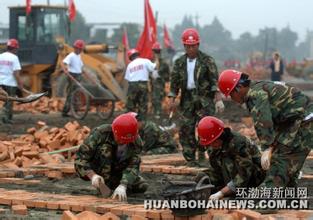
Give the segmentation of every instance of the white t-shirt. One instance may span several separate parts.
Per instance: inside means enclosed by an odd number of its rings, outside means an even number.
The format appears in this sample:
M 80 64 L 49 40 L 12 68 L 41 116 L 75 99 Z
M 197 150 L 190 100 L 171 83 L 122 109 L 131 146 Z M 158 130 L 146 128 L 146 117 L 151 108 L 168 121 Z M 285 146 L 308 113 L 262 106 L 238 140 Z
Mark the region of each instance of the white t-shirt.
M 21 66 L 18 57 L 14 54 L 10 52 L 5 52 L 1 54 L 0 55 L 0 85 L 10 86 L 15 87 L 17 86 L 17 82 L 15 77 L 14 75 L 14 71 L 18 71 L 21 70 Z
M 151 62 L 149 59 L 141 58 L 136 58 L 136 59 L 129 63 L 127 67 L 125 75 L 125 79 L 130 82 L 144 81 L 148 81 L 149 79 L 149 72 L 151 72 L 155 69 L 156 65 L 156 64 Z
M 72 73 L 81 74 L 82 72 L 83 65 L 84 65 L 81 59 L 81 58 L 80 54 L 77 54 L 73 52 L 72 52 L 66 56 L 63 61 L 63 63 L 67 64 L 68 67 L 68 71 Z
M 187 82 L 187 89 L 192 89 L 196 88 L 194 78 L 194 73 L 196 61 L 196 59 L 191 59 L 187 58 L 187 71 L 188 75 Z

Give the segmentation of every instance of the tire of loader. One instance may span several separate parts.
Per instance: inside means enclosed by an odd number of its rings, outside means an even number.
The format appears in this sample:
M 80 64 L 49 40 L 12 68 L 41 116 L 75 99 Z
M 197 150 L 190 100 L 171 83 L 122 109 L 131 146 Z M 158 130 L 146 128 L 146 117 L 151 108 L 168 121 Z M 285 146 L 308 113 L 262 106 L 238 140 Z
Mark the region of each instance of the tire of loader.
M 97 105 L 96 109 L 98 116 L 102 119 L 108 119 L 113 115 L 115 107 L 115 101 L 109 100 L 105 101 L 103 101 L 103 103 L 99 105 Z
M 87 115 L 90 108 L 90 99 L 89 95 L 84 92 L 81 88 L 77 88 L 72 94 L 70 106 L 70 110 L 74 118 L 79 120 L 84 119 Z

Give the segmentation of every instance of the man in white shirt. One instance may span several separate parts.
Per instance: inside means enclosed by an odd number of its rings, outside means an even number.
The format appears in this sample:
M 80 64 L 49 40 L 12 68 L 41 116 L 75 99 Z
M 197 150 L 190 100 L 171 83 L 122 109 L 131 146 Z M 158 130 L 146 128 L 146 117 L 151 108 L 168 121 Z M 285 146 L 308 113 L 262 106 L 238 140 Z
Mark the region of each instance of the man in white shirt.
M 86 74 L 85 73 L 83 69 L 84 64 L 83 63 L 80 55 L 83 50 L 85 46 L 85 42 L 79 39 L 74 42 L 74 51 L 67 55 L 63 61 L 62 66 L 63 72 L 69 74 L 78 81 L 80 82 L 82 78 L 82 74 Z M 74 82 L 68 77 L 68 80 L 67 95 L 62 114 L 63 117 L 69 117 L 68 112 L 70 111 L 70 107 L 71 97 L 73 92 L 76 88 L 76 86 Z
M 15 96 L 18 88 L 24 92 L 29 93 L 29 91 L 25 90 L 22 82 L 20 76 L 21 65 L 20 64 L 19 59 L 16 54 L 19 47 L 19 42 L 15 39 L 9 39 L 7 43 L 7 51 L 0 54 L 0 87 L 6 92 L 8 96 Z M 3 106 L 2 111 L 3 115 L 1 119 L 3 123 L 7 123 L 11 124 L 13 115 L 13 104 L 11 100 L 6 100 Z
M 137 49 L 132 49 L 127 52 L 127 54 L 131 62 L 128 65 L 126 70 L 125 77 L 129 84 L 128 90 L 126 107 L 127 111 L 136 112 L 144 119 L 145 119 L 147 113 L 148 103 L 148 87 L 149 73 L 151 73 L 158 67 L 158 63 L 152 63 L 149 59 L 141 58 L 139 57 L 139 53 Z

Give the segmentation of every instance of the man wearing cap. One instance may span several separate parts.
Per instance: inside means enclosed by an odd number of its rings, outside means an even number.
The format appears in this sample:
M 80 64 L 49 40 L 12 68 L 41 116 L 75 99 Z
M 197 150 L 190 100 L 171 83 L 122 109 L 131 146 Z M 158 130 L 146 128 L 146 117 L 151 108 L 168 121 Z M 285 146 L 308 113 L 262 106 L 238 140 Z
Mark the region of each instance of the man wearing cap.
M 125 74 L 125 80 L 127 80 L 129 85 L 128 89 L 126 107 L 127 111 L 130 111 L 138 113 L 145 120 L 148 108 L 148 88 L 149 74 L 153 72 L 154 70 L 158 69 L 159 63 L 153 63 L 148 59 L 139 57 L 139 51 L 136 49 L 130 49 L 127 53 L 128 57 L 131 62 L 128 65 Z
M 0 54 L 0 87 L 6 92 L 8 96 L 15 96 L 18 88 L 24 92 L 31 93 L 24 88 L 20 76 L 21 65 L 20 64 L 19 59 L 16 54 L 19 47 L 19 42 L 15 39 L 9 39 L 7 43 L 7 51 Z M 9 100 L 6 100 L 3 107 L 2 112 L 3 114 L 1 120 L 3 123 L 7 123 L 11 124 L 13 115 L 13 102 Z
M 200 41 L 200 37 L 197 30 L 193 28 L 187 28 L 182 35 L 182 41 L 186 53 L 175 61 L 173 69 L 171 73 L 171 93 L 167 96 L 172 97 L 172 103 L 171 108 L 175 110 L 175 99 L 181 90 L 180 108 L 182 121 L 179 134 L 181 143 L 183 147 L 183 155 L 186 160 L 188 165 L 193 166 L 197 166 L 196 157 L 196 150 L 199 149 L 198 154 L 199 163 L 205 160 L 204 153 L 201 149 L 195 138 L 195 127 L 200 118 L 209 115 L 214 115 L 216 111 L 223 111 L 224 107 L 220 94 L 217 89 L 217 82 L 218 74 L 216 65 L 214 59 L 199 50 Z

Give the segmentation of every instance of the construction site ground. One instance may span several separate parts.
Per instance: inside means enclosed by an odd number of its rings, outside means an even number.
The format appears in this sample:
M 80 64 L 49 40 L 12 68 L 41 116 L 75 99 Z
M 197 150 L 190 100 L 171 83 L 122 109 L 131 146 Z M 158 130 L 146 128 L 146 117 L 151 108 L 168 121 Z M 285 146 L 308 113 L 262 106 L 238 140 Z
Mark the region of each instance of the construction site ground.
M 73 162 L 65 162 L 61 164 L 49 164 L 34 166 L 28 168 L 12 169 L 1 169 L 0 174 L 0 219 L 61 219 L 63 214 L 64 210 L 70 210 L 75 214 L 85 211 L 91 211 L 100 215 L 111 212 L 114 216 L 106 219 L 113 219 L 117 216 L 121 217 L 130 216 L 154 219 L 174 219 L 174 217 L 169 210 L 158 212 L 144 210 L 142 204 L 145 197 L 143 194 L 134 194 L 129 196 L 128 201 L 128 205 L 119 203 L 114 200 L 101 198 L 97 196 L 98 192 L 91 186 L 90 182 L 82 180 L 76 176 L 73 166 Z M 172 154 L 174 155 L 150 156 L 143 156 L 143 161 L 141 166 L 141 170 L 145 179 L 149 182 L 151 191 L 158 195 L 162 190 L 163 185 L 160 181 L 164 178 L 172 180 L 190 180 L 202 168 L 189 168 L 185 166 L 184 160 L 181 154 Z M 26 133 L 29 128 L 36 127 L 38 121 L 44 121 L 48 126 L 55 127 L 63 127 L 67 122 L 75 120 L 71 117 L 63 118 L 60 113 L 55 113 L 45 114 L 39 113 L 35 114 L 24 112 L 17 112 L 14 116 L 13 125 L 0 125 L 0 140 L 8 140 L 12 138 Z M 306 219 L 311 214 L 311 210 L 301 211 L 290 211 L 286 210 L 280 211 L 276 214 L 266 215 L 258 215 L 253 212 L 230 212 L 226 210 L 211 210 L 208 214 L 189 219 L 211 219 L 207 216 L 216 217 L 215 219 L 243 219 L 243 217 L 250 219 L 262 218 L 263 219 L 270 219 L 269 217 L 296 219 Z M 232 102 L 226 101 L 226 111 L 219 116 L 235 130 L 252 133 L 246 129 L 251 121 L 248 116 L 248 112 Z M 309 156 L 306 161 L 303 170 L 304 176 L 300 181 L 300 185 L 308 187 L 308 194 L 310 198 L 309 204 L 311 209 L 313 209 L 313 204 L 311 198 L 313 194 L 313 157 Z M 92 128 L 104 123 L 110 123 L 112 119 L 106 120 L 102 120 L 94 113 L 90 113 L 84 120 L 78 121 L 81 126 L 85 126 Z M 27 205 L 27 215 L 22 215 L 13 214 L 11 206 L 22 204 Z M 162 123 L 162 120 L 155 120 L 151 114 L 150 119 Z M 255 135 L 251 134 L 251 138 L 254 139 Z M 175 219 L 187 219 L 175 217 Z

